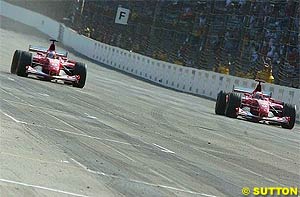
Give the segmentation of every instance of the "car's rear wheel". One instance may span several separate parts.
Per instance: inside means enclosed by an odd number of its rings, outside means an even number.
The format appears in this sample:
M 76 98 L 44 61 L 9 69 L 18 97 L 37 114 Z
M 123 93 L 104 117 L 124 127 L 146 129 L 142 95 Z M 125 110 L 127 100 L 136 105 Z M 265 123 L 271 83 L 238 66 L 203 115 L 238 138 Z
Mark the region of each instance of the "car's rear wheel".
M 288 129 L 292 129 L 294 127 L 296 116 L 296 110 L 295 106 L 288 104 L 284 104 L 283 111 L 283 117 L 290 117 L 290 121 L 288 123 L 284 123 L 280 126 L 282 126 L 282 128 Z
M 215 113 L 218 115 L 223 115 L 225 114 L 226 104 L 226 93 L 222 91 L 221 90 L 218 94 L 217 99 L 215 106 Z
M 13 74 L 16 74 L 17 67 L 19 62 L 22 51 L 20 50 L 16 50 L 14 53 L 11 65 L 11 70 L 9 71 Z
M 233 118 L 237 118 L 238 114 L 237 108 L 239 108 L 241 104 L 241 96 L 239 94 L 235 93 L 230 93 L 228 96 L 228 100 L 225 111 L 225 115 L 228 117 Z
M 21 53 L 18 65 L 17 66 L 16 73 L 18 76 L 27 77 L 28 75 L 27 71 L 26 73 L 26 68 L 27 66 L 31 66 L 32 64 L 32 54 L 28 52 L 24 51 L 21 51 Z
M 87 68 L 86 64 L 85 64 L 78 62 L 76 62 L 73 71 L 73 75 L 79 75 L 80 78 L 79 78 L 78 82 L 73 82 L 73 87 L 83 88 L 85 85 L 87 72 Z

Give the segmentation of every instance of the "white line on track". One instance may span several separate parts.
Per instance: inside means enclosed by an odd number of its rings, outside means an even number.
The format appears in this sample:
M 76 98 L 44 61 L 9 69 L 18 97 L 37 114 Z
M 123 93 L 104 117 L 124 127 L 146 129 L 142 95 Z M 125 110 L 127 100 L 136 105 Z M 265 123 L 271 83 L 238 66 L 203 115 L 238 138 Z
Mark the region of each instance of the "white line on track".
M 8 80 L 13 81 L 15 81 L 15 79 L 8 77 Z
M 37 93 L 37 94 L 42 96 L 49 97 L 49 95 L 44 93 Z
M 74 193 L 61 190 L 51 188 L 43 186 L 36 185 L 30 184 L 25 183 L 11 180 L 4 179 L 0 178 L 0 181 L 3 182 L 12 184 L 21 185 L 26 187 L 30 187 L 32 188 L 45 190 L 54 192 L 58 193 L 65 194 L 73 196 L 83 197 L 87 197 L 87 195 L 78 194 Z
M 159 148 L 160 148 L 161 151 L 164 152 L 173 154 L 176 153 L 168 149 L 154 143 L 153 144 L 153 145 Z
M 88 118 L 92 119 L 96 119 L 98 118 L 94 116 L 90 116 L 88 113 L 84 113 Z
M 6 116 L 13 120 L 14 122 L 24 124 L 28 124 L 26 122 L 20 121 L 9 115 L 1 111 L 1 113 L 2 113 Z
M 182 189 L 170 186 L 158 184 L 141 181 L 133 179 L 126 179 L 126 178 L 115 175 L 107 174 L 103 172 L 99 171 L 92 170 L 90 169 L 86 166 L 72 158 L 70 158 L 72 161 L 85 170 L 90 173 L 103 176 L 127 181 L 139 184 L 141 184 L 154 187 L 159 187 L 167 189 L 191 194 L 200 196 L 211 197 L 217 197 L 214 195 L 212 195 L 199 192 L 192 191 L 190 190 Z

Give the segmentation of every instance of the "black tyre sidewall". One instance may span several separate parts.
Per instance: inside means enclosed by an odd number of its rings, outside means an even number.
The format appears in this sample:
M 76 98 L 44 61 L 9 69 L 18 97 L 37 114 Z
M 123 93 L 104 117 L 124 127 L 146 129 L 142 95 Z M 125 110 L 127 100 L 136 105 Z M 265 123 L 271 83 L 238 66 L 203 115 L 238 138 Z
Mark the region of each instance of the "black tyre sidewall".
M 215 106 L 215 113 L 219 115 L 223 115 L 225 114 L 226 104 L 226 93 L 222 91 L 220 91 L 217 97 L 217 100 Z
M 31 67 L 32 63 L 32 54 L 28 52 L 24 51 L 22 51 L 20 57 L 19 63 L 16 70 L 16 74 L 19 76 L 26 77 L 28 76 L 28 73 L 26 73 L 26 66 L 30 65 Z
M 226 106 L 225 115 L 228 117 L 233 118 L 237 118 L 237 115 L 236 108 L 240 107 L 241 102 L 241 98 L 240 95 L 239 95 L 235 93 L 230 93 L 228 98 L 228 102 Z
M 286 116 L 291 118 L 289 123 L 287 124 L 282 124 L 282 128 L 288 129 L 292 129 L 294 126 L 296 118 L 296 111 L 295 106 L 288 104 L 284 104 L 283 111 L 283 117 L 287 117 Z
M 78 82 L 74 82 L 73 85 L 74 87 L 83 88 L 85 85 L 87 73 L 87 68 L 86 64 L 78 62 L 76 62 L 73 70 L 73 75 L 79 75 L 80 77 L 79 81 Z
M 14 53 L 12 61 L 11 66 L 10 72 L 13 74 L 16 74 L 16 72 L 19 62 L 22 51 L 20 50 L 16 50 Z

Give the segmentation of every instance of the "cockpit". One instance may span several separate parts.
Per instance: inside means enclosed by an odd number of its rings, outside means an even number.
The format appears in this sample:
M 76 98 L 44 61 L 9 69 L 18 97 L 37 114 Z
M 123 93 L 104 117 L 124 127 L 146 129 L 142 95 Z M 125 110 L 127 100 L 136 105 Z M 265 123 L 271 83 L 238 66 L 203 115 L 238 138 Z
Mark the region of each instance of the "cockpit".
M 257 99 L 262 100 L 264 99 L 262 92 L 257 92 L 252 96 Z
M 54 51 L 50 51 L 49 53 L 48 51 L 47 57 L 52 59 L 56 58 L 56 55 Z

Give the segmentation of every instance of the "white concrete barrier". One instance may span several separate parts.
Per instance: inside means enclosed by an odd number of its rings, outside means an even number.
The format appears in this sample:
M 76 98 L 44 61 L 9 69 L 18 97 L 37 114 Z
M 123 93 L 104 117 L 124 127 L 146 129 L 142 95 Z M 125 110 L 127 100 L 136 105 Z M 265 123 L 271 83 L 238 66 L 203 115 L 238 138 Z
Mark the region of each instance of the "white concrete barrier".
M 61 24 L 56 21 L 50 18 L 35 12 L 30 11 L 26 9 L 16 6 L 10 4 L 4 1 L 0 1 L 0 9 L 1 15 L 14 20 L 22 23 L 35 28 L 55 39 L 58 39 L 60 25 Z
M 104 64 L 162 85 L 168 87 L 181 91 L 216 99 L 218 93 L 221 89 L 229 93 L 234 86 L 238 86 L 253 89 L 256 85 L 255 80 L 246 79 L 217 73 L 209 71 L 199 70 L 193 68 L 185 67 L 161 61 L 132 52 L 105 44 L 91 39 L 79 34 L 75 31 L 45 16 L 10 4 L 1 0 L 1 15 L 33 27 L 50 36 L 55 39 L 59 38 L 63 44 L 88 57 L 94 60 Z M 293 88 L 270 84 L 264 84 L 262 90 L 272 92 L 274 98 L 291 104 L 295 104 L 297 108 L 297 120 L 300 121 L 300 89 Z

